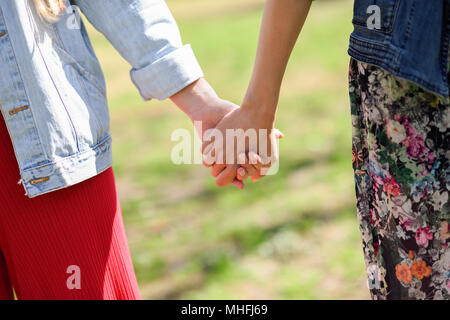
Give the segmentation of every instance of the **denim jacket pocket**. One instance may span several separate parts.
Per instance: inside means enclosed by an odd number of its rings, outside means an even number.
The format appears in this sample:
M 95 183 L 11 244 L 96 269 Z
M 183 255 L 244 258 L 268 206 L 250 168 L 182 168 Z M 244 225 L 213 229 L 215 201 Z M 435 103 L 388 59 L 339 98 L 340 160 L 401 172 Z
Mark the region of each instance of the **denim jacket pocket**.
M 399 6 L 400 0 L 355 0 L 354 5 L 354 13 L 352 22 L 355 28 L 369 30 L 374 33 L 390 34 L 392 33 Z
M 77 112 L 78 116 L 74 113 L 71 114 L 79 126 L 93 118 L 97 124 L 97 126 L 90 129 L 93 139 L 90 143 L 95 143 L 102 139 L 107 135 L 109 135 L 110 127 L 110 120 L 109 111 L 107 107 L 107 100 L 106 91 L 104 83 L 91 73 L 80 63 L 62 47 L 54 43 L 53 46 L 56 53 L 61 61 L 64 65 L 63 69 L 69 68 L 68 79 L 73 85 L 73 89 L 75 89 L 83 100 L 86 108 L 80 107 Z M 81 115 L 82 119 L 79 118 Z
M 60 46 L 55 42 L 53 42 L 53 46 L 56 51 L 60 57 L 63 63 L 70 66 L 76 70 L 79 75 L 95 87 L 102 96 L 106 98 L 106 90 L 105 85 L 92 74 L 85 68 L 68 52 L 61 46 Z

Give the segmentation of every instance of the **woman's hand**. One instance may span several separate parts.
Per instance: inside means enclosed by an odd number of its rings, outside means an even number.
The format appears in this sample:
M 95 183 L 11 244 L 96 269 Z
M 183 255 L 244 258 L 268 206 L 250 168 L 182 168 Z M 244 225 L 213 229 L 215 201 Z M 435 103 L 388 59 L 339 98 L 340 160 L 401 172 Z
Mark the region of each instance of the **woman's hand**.
M 200 128 L 196 126 L 197 131 L 201 128 L 201 132 L 198 132 L 199 136 L 203 139 L 204 132 L 215 127 L 223 118 L 234 110 L 238 109 L 238 106 L 228 101 L 220 99 L 216 94 L 212 88 L 204 78 L 201 78 L 196 81 L 171 97 L 171 100 L 194 122 L 200 121 L 202 125 Z M 244 183 L 236 179 L 231 182 L 241 189 L 244 187 Z
M 216 178 L 216 183 L 220 188 L 234 182 L 237 179 L 241 181 L 245 180 L 249 175 L 255 181 L 264 175 L 272 163 L 276 162 L 278 154 L 275 138 L 281 138 L 281 133 L 273 128 L 275 115 L 272 113 L 264 113 L 255 108 L 244 105 L 242 107 L 232 111 L 221 120 L 213 131 L 207 132 L 205 134 L 203 145 L 204 161 L 206 166 L 212 166 L 211 171 L 212 176 Z
M 171 99 L 182 111 L 186 113 L 193 122 L 201 121 L 201 132 L 197 132 L 204 143 L 204 151 L 210 143 L 204 139 L 209 139 L 212 133 L 220 133 L 226 143 L 210 153 L 215 157 L 208 167 L 212 165 L 211 173 L 216 179 L 216 185 L 225 186 L 232 183 L 241 189 L 245 186 L 243 182 L 249 176 L 254 181 L 264 176 L 264 172 L 277 157 L 277 152 L 272 152 L 276 146 L 272 133 L 273 131 L 274 114 L 270 112 L 264 113 L 262 108 L 258 110 L 249 104 L 245 104 L 240 108 L 236 105 L 228 101 L 220 99 L 205 79 L 201 78 L 171 97 Z M 250 134 L 253 138 L 245 142 L 245 134 Z M 226 140 L 227 129 L 234 129 L 227 131 L 233 135 Z M 223 158 L 219 158 L 219 154 L 224 154 Z M 276 137 L 281 137 L 278 133 Z

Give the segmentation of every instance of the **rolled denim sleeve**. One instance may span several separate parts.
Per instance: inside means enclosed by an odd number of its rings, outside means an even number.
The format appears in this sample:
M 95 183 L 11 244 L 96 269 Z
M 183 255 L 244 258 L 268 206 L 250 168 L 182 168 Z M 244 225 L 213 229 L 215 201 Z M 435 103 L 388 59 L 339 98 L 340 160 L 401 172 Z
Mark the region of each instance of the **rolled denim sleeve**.
M 130 74 L 133 82 L 138 89 L 143 99 L 148 100 L 155 98 L 161 100 L 168 98 L 204 75 L 190 46 L 182 44 L 181 38 L 178 27 L 169 9 L 163 0 L 73 0 L 72 2 L 80 8 L 91 24 L 105 36 L 125 59 L 129 62 L 132 67 Z

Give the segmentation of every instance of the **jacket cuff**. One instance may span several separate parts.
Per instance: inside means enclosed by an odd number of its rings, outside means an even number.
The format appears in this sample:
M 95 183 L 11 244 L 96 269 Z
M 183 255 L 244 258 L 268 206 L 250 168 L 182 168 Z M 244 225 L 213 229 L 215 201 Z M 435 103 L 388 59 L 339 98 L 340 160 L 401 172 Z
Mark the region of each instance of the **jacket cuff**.
M 131 79 L 138 89 L 142 98 L 148 100 L 155 98 L 159 100 L 163 100 L 168 98 L 203 76 L 203 73 L 190 45 L 186 45 L 173 51 L 149 65 L 139 69 L 131 69 Z

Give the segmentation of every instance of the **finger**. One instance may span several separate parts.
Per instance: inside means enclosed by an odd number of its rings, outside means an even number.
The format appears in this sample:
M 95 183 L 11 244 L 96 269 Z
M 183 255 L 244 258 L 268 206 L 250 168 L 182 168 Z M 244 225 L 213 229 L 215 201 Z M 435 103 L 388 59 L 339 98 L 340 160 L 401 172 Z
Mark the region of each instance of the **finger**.
M 214 144 L 212 142 L 211 144 L 207 146 L 203 153 L 203 165 L 206 167 L 211 167 L 216 161 L 216 156 L 215 158 L 216 153 L 214 148 Z
M 261 158 L 261 162 L 260 169 L 263 168 L 270 168 L 272 164 L 272 158 L 270 157 L 264 157 L 266 158 Z
M 270 156 L 266 155 L 263 157 L 261 157 L 262 163 L 262 167 L 266 168 L 270 168 L 274 163 L 277 163 L 279 156 L 278 150 L 278 146 L 276 141 L 276 137 L 273 135 L 271 135 L 271 151 Z
M 212 151 L 211 149 L 207 155 L 203 155 L 203 159 L 202 159 L 204 167 L 209 167 L 213 166 L 216 162 L 215 155 L 215 150 L 213 149 Z
M 275 128 L 274 127 L 273 131 L 275 135 L 276 138 L 278 139 L 282 139 L 284 136 L 284 134 L 279 130 Z
M 241 168 L 238 168 L 237 174 L 237 178 L 242 181 L 253 175 L 257 172 L 257 170 L 253 165 L 249 164 L 249 162 L 248 158 L 245 153 L 241 153 L 238 157 L 239 165 L 240 163 Z
M 214 162 L 209 162 L 212 160 L 210 159 L 207 160 L 203 159 L 203 166 L 207 167 L 211 167 L 215 164 L 215 160 Z
M 274 138 L 272 141 L 271 149 L 271 153 L 269 157 L 269 155 L 264 155 L 262 158 L 260 155 L 259 159 L 258 159 L 261 165 L 261 168 L 269 168 L 275 163 L 278 161 L 278 149 Z
M 237 179 L 241 181 L 243 181 L 248 177 L 248 173 L 246 169 L 242 166 L 237 169 Z
M 251 164 L 259 171 L 262 166 L 262 161 L 259 155 L 254 152 L 255 151 L 250 151 L 248 157 L 249 155 L 249 163 Z
M 247 178 L 254 175 L 258 170 L 254 165 L 249 164 L 245 164 L 241 166 L 246 170 L 246 172 L 247 174 L 245 178 Z
M 209 129 L 204 133 L 204 137 L 202 145 L 202 154 L 205 155 L 210 154 L 214 156 L 215 156 L 217 162 L 217 158 L 223 155 L 223 148 L 224 148 L 222 136 L 221 132 L 217 129 L 215 128 L 213 129 Z
M 203 155 L 205 155 L 211 152 L 211 151 L 214 147 L 214 143 L 210 141 L 206 141 L 202 143 L 202 148 L 201 150 Z
M 244 182 L 240 181 L 236 179 L 233 181 L 233 185 L 237 186 L 238 188 L 242 190 L 245 187 Z
M 264 174 L 263 176 L 259 170 L 258 172 L 251 176 L 251 178 L 250 178 L 252 182 L 256 182 L 262 178 L 264 177 Z
M 211 168 L 211 175 L 215 178 L 225 169 L 226 165 L 224 164 L 214 164 Z
M 207 155 L 203 157 L 203 165 L 206 167 L 210 167 L 216 163 L 216 160 L 214 156 L 210 155 Z
M 239 153 L 237 158 L 239 166 L 240 165 L 242 165 L 247 163 L 248 159 L 245 152 L 241 152 L 243 153 Z
M 216 137 L 217 134 L 220 134 L 220 131 L 219 131 L 215 128 L 211 129 L 206 130 L 203 134 L 202 141 L 202 153 L 205 153 L 205 150 L 211 146 L 215 147 Z
M 235 165 L 231 165 L 226 167 L 223 171 L 219 173 L 215 180 L 216 184 L 218 187 L 222 187 L 226 186 L 230 184 L 235 181 L 236 176 L 237 166 Z

